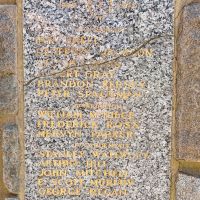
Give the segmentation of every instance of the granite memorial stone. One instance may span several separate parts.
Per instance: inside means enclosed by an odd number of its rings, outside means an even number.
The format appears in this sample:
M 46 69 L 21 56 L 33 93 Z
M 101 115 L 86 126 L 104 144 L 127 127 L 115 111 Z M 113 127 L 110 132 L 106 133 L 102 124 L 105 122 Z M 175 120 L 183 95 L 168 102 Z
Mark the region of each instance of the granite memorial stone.
M 149 199 L 160 200 L 169 200 L 170 186 L 170 154 L 172 99 L 172 51 L 173 47 L 172 30 L 173 0 L 167 0 L 154 1 L 150 0 L 119 1 L 109 0 L 94 1 L 88 0 L 69 1 L 65 0 L 24 0 L 24 47 L 25 81 L 25 171 L 26 175 L 25 200 L 35 199 L 40 200 L 64 200 L 68 199 L 79 200 L 85 199 L 114 200 L 145 200 Z

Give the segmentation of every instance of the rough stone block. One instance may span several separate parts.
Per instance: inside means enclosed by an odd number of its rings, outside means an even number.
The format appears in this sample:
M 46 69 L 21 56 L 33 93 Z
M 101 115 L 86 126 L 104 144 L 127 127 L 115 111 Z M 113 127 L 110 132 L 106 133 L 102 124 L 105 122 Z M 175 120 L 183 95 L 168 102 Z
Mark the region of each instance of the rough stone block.
M 15 71 L 16 67 L 16 54 L 17 56 L 16 49 L 16 24 L 16 6 L 12 5 L 7 5 L 9 6 L 0 6 L 0 71 L 8 70 L 11 71 Z
M 19 136 L 18 129 L 17 125 L 13 124 L 7 124 L 3 129 L 3 174 L 4 182 L 9 191 L 13 193 L 18 193 L 19 187 L 19 168 L 20 164 L 19 153 Z
M 5 111 L 3 112 L 11 113 L 15 113 L 17 112 L 18 92 L 18 87 L 17 80 L 15 75 L 7 75 L 0 77 L 0 112 Z
M 4 71 L 7 70 L 11 71 L 15 71 L 16 67 L 16 21 L 16 6 L 12 5 L 8 5 L 10 6 L 0 6 L 0 71 Z
M 177 200 L 199 200 L 200 196 L 200 177 L 196 177 L 190 176 L 183 174 L 179 174 L 177 185 Z
M 200 160 L 200 108 L 199 110 L 200 102 L 200 42 L 200 3 L 192 3 L 185 7 L 183 12 L 182 21 L 180 24 L 180 33 L 178 41 L 178 60 L 177 83 L 177 110 L 176 114 L 177 122 L 176 126 L 177 134 L 177 159 L 196 160 Z

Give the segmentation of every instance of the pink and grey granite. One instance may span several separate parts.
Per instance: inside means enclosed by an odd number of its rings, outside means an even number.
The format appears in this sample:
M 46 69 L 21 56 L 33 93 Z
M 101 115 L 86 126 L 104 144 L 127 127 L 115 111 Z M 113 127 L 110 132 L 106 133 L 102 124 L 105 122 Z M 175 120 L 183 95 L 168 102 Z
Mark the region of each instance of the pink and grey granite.
M 180 25 L 178 40 L 178 53 L 179 51 L 178 60 L 177 83 L 177 109 L 176 116 L 177 124 L 176 128 L 177 132 L 176 138 L 177 142 L 177 158 L 189 160 L 200 161 L 200 108 L 199 110 L 200 102 L 200 25 L 200 3 L 193 3 L 186 6 L 183 11 L 182 18 Z
M 40 200 L 159 200 L 169 200 L 170 182 L 170 163 L 172 96 L 172 53 L 173 47 L 172 28 L 173 0 L 148 0 L 120 1 L 95 0 L 91 1 L 83 0 L 78 1 L 58 0 L 24 0 L 24 31 L 25 97 L 25 149 L 26 177 L 25 200 L 35 199 Z M 105 116 L 105 112 L 134 113 L 133 117 L 115 117 Z M 138 52 L 143 48 L 151 49 L 151 56 L 138 56 Z M 68 166 L 53 165 L 56 163 L 75 159 L 75 163 Z M 76 120 L 74 116 L 69 116 L 71 112 L 79 112 L 83 118 Z M 103 170 L 118 170 L 114 176 L 106 173 L 102 174 Z M 91 159 L 99 165 L 93 166 L 95 173 L 91 175 Z M 52 127 L 45 127 L 41 120 L 51 122 Z M 77 182 L 74 187 L 69 180 L 81 179 L 82 182 Z M 62 174 L 56 174 L 50 170 L 64 170 Z M 56 112 L 63 112 L 67 114 L 57 118 Z M 122 134 L 133 133 L 134 137 L 124 137 Z M 91 112 L 95 112 L 98 116 L 92 118 Z M 40 114 L 44 111 L 51 111 L 53 115 L 46 113 Z M 133 51 L 138 49 L 137 54 L 129 55 Z M 100 152 L 100 156 L 93 155 L 95 151 Z M 133 82 L 129 86 L 124 83 Z M 65 71 L 62 75 L 57 73 Z M 124 170 L 127 174 L 122 176 Z M 96 132 L 101 133 L 96 137 Z M 124 53 L 128 49 L 129 54 Z M 93 184 L 96 179 L 97 185 Z M 66 125 L 60 127 L 61 123 Z M 85 173 L 88 169 L 90 173 Z M 123 180 L 119 180 L 121 175 Z M 78 134 L 73 135 L 74 131 Z M 84 173 L 80 174 L 81 169 Z

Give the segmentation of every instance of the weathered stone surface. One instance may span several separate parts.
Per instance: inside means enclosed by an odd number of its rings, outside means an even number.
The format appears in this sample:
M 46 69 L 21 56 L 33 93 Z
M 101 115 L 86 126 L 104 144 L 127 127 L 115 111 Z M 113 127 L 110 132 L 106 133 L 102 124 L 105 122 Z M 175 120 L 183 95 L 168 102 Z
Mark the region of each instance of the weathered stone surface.
M 176 187 L 177 193 L 177 200 L 199 200 L 200 196 L 200 177 L 196 177 L 190 176 L 183 174 L 179 174 L 178 180 L 177 183 L 177 189 Z
M 15 71 L 16 67 L 16 6 L 12 5 L 8 5 L 10 6 L 0 6 L 0 71 L 8 70 L 11 71 Z
M 17 112 L 18 94 L 18 86 L 17 79 L 15 75 L 7 75 L 1 76 L 0 74 L 0 112 L 5 111 L 3 112 L 11 113 L 15 113 Z
M 170 155 L 172 80 L 172 57 L 173 41 L 171 35 L 173 30 L 172 26 L 173 0 L 162 0 L 112 1 L 102 0 L 66 1 L 52 0 L 46 1 L 24 0 L 24 42 L 25 92 L 25 155 L 26 175 L 25 200 L 35 199 L 40 200 L 91 200 L 95 199 L 104 200 L 170 200 Z M 59 81 L 64 82 L 72 81 L 85 82 L 92 82 L 92 85 L 83 84 L 81 87 L 76 84 L 61 85 Z M 151 55 L 139 56 L 139 48 L 142 45 L 151 50 Z M 57 184 L 52 182 L 54 174 L 61 171 L 65 173 L 56 179 L 62 180 Z M 47 111 L 65 113 L 63 117 L 49 116 Z M 84 181 L 74 185 L 69 183 L 69 179 L 73 180 L 80 178 Z M 75 160 L 75 165 L 66 166 L 62 161 Z M 68 114 L 77 112 L 81 115 L 80 119 Z M 135 117 L 126 117 L 122 113 L 132 113 Z M 77 76 L 67 77 L 69 73 L 73 74 L 77 69 Z M 116 175 L 107 174 L 106 170 L 113 170 Z M 73 68 L 72 62 L 79 66 Z M 65 126 L 56 126 L 57 122 Z M 120 183 L 126 179 L 129 183 Z M 127 175 L 120 175 L 123 170 Z M 48 82 L 49 86 L 45 87 L 44 83 Z M 52 174 L 47 175 L 43 173 L 50 173 L 54 170 Z M 48 127 L 49 121 L 53 126 Z M 112 73 L 111 77 L 105 75 Z M 149 41 L 147 46 L 144 41 Z M 43 94 L 44 89 L 48 94 Z M 131 133 L 129 138 L 126 133 Z M 132 56 L 126 54 L 132 52 Z M 62 152 L 68 152 L 65 156 Z M 71 94 L 65 96 L 67 92 Z M 101 154 L 93 155 L 97 152 Z M 90 172 L 94 170 L 94 175 Z M 66 72 L 61 75 L 62 71 Z M 54 76 L 56 72 L 58 76 Z M 57 92 L 61 93 L 53 95 Z
M 177 131 L 177 157 L 180 159 L 196 160 L 200 160 L 200 95 L 200 3 L 193 3 L 185 7 L 183 12 L 182 21 L 180 27 L 180 33 L 178 43 L 178 61 L 177 84 L 177 113 L 176 111 L 177 125 L 176 127 Z
M 3 174 L 4 182 L 9 191 L 13 193 L 18 193 L 19 187 L 19 168 L 20 164 L 19 155 L 19 136 L 18 129 L 17 125 L 13 124 L 7 124 L 3 129 L 3 165 L 4 169 L 3 170 Z

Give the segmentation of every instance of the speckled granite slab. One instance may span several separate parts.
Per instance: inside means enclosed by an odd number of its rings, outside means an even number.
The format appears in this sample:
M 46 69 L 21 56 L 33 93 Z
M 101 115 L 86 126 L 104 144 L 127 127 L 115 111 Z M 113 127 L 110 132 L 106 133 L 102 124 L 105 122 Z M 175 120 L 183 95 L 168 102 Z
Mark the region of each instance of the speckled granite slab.
M 170 148 L 172 97 L 172 51 L 173 47 L 172 30 L 173 0 L 167 0 L 103 1 L 80 0 L 76 1 L 56 0 L 24 0 L 24 40 L 25 86 L 25 151 L 26 174 L 25 200 L 35 199 L 40 200 L 136 200 L 169 200 L 170 182 Z

